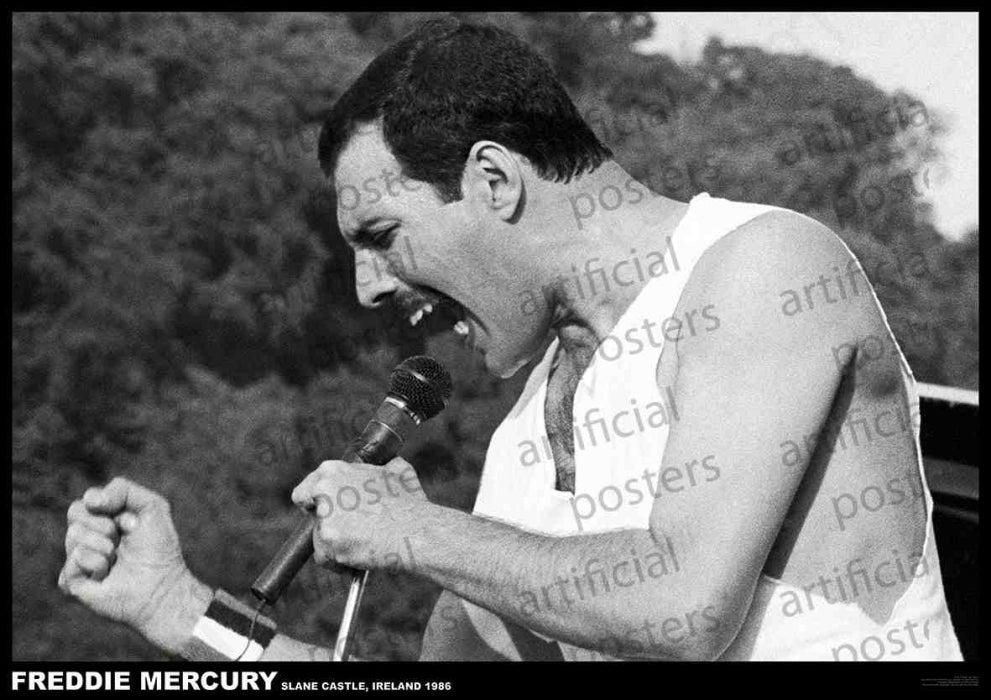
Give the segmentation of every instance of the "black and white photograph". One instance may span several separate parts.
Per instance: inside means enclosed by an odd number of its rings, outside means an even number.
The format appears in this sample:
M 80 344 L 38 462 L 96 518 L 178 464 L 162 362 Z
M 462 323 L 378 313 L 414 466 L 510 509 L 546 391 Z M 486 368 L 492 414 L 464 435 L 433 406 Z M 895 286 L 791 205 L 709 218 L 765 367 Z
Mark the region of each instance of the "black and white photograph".
M 711 676 L 694 662 L 915 662 L 869 666 L 914 692 L 979 687 L 978 15 L 977 11 L 163 12 L 12 11 L 12 538 L 11 691 L 337 692 L 475 697 L 498 679 L 510 680 L 521 666 L 443 662 L 527 662 L 530 676 L 580 689 L 624 673 Z M 799 669 L 808 688 L 865 665 L 723 664 L 774 690 L 776 674 Z M 597 666 L 598 661 L 636 661 L 667 666 Z

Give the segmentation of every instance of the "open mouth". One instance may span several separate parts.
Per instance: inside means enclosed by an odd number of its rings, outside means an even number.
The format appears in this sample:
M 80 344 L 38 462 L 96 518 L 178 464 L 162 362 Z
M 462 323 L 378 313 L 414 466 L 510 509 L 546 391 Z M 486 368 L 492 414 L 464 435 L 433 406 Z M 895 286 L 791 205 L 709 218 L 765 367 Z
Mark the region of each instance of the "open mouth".
M 412 299 L 403 304 L 401 308 L 411 326 L 420 326 L 429 334 L 451 331 L 463 339 L 471 340 L 473 335 L 471 321 L 474 317 L 466 308 L 449 296 L 432 288 L 420 287 L 416 299 Z

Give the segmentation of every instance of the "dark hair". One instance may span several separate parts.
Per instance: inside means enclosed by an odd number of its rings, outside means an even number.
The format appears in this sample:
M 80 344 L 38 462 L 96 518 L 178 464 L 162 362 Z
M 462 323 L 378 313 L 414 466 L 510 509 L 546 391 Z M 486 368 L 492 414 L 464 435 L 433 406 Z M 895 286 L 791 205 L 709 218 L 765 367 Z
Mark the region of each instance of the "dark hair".
M 330 177 L 340 153 L 357 127 L 381 119 L 384 140 L 408 177 L 432 184 L 445 203 L 462 198 L 460 185 L 466 159 L 474 142 L 491 139 L 525 156 L 543 178 L 567 182 L 576 175 L 593 170 L 613 155 L 586 124 L 547 63 L 519 38 L 494 26 L 474 25 L 449 18 L 428 21 L 375 58 L 334 105 L 321 130 L 318 153 L 322 170 Z

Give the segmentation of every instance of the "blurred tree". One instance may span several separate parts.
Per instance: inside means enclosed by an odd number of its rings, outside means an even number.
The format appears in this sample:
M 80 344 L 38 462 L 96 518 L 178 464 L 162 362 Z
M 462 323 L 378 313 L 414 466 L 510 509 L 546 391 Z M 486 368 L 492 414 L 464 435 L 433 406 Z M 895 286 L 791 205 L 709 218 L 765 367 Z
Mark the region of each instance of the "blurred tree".
M 337 453 L 379 395 L 396 358 L 427 348 L 458 374 L 451 408 L 424 428 L 408 449 L 430 496 L 457 508 L 471 508 L 489 436 L 517 396 L 525 376 L 498 382 L 433 323 L 425 331 L 358 307 L 353 291 L 352 260 L 336 229 L 336 202 L 315 161 L 320 117 L 377 52 L 435 13 L 382 14 L 136 13 L 19 13 L 12 22 L 12 473 L 14 516 L 15 659 L 157 657 L 136 635 L 97 619 L 55 590 L 66 506 L 89 486 L 119 473 L 131 476 L 175 499 L 190 564 L 212 583 L 243 591 L 294 522 L 287 491 L 316 461 Z M 941 118 L 909 95 L 889 95 L 847 68 L 811 58 L 711 42 L 694 65 L 637 51 L 655 27 L 649 13 L 459 13 L 464 19 L 489 21 L 514 32 L 546 57 L 590 123 L 632 173 L 657 191 L 683 200 L 699 192 L 796 208 L 831 225 L 863 260 L 918 379 L 977 389 L 978 230 L 958 242 L 947 241 L 932 225 L 925 195 L 930 169 L 938 166 Z M 412 658 L 436 589 L 424 583 L 385 575 L 370 589 L 363 620 L 373 658 Z M 343 596 L 316 574 L 294 585 L 279 614 L 288 631 L 319 643 L 335 631 Z M 98 627 L 101 645 L 87 644 Z

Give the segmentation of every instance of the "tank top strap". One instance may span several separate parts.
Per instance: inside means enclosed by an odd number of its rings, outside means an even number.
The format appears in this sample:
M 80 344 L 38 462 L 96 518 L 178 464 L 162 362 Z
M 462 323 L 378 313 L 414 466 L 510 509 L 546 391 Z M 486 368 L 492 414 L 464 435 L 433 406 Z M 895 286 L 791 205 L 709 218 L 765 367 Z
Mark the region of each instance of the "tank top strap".
M 775 211 L 788 211 L 777 207 L 768 205 L 737 202 L 720 198 L 714 198 L 706 193 L 701 193 L 691 200 L 689 209 L 675 233 L 674 243 L 682 268 L 690 272 L 700 257 L 716 242 L 761 215 Z

